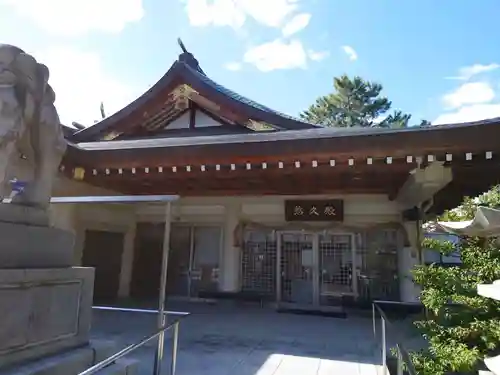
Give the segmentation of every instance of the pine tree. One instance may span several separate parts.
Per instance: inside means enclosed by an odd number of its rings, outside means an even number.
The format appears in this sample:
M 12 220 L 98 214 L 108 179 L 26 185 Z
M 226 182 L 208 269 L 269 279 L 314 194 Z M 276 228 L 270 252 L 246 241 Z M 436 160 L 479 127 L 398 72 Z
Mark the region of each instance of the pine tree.
M 346 75 L 334 78 L 334 93 L 318 98 L 315 103 L 302 113 L 301 117 L 309 122 L 325 126 L 342 127 L 352 127 L 356 126 L 367 127 L 373 126 L 377 124 L 376 120 L 390 109 L 391 103 L 387 98 L 381 96 L 382 85 L 372 82 L 366 81 L 357 76 L 352 79 Z
M 477 285 L 481 283 L 491 283 L 500 278 L 500 243 L 495 239 L 488 239 L 473 237 L 462 237 L 458 247 L 463 265 L 446 268 L 435 264 L 418 266 L 413 273 L 415 281 L 422 287 L 421 300 L 427 310 L 426 319 L 415 323 L 429 343 L 428 349 L 412 354 L 418 374 L 439 375 L 454 373 L 469 374 L 474 372 L 484 357 L 500 346 L 500 303 L 492 299 L 482 297 L 477 294 Z M 500 207 L 500 187 L 496 187 L 476 199 L 466 198 L 459 208 L 447 212 L 438 220 L 445 221 L 455 221 L 472 220 L 478 206 Z M 457 249 L 451 242 L 432 239 L 426 239 L 422 247 L 436 249 L 446 256 Z
M 405 114 L 401 111 L 400 110 L 396 110 L 391 114 L 379 124 L 378 125 L 379 127 L 390 128 L 404 128 L 408 127 L 409 121 L 411 118 L 411 114 Z

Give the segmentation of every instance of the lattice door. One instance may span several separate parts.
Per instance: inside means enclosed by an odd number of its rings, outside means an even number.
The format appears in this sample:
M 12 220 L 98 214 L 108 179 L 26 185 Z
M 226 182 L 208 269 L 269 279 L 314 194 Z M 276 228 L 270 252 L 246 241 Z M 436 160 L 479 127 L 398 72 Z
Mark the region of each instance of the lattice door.
M 335 299 L 344 295 L 348 295 L 353 293 L 352 277 L 352 259 L 353 257 L 352 236 L 348 234 L 321 234 L 319 240 L 319 254 L 320 286 L 320 304 L 330 304 L 330 299 Z
M 281 240 L 281 253 L 282 301 L 300 304 L 309 304 L 313 303 L 313 242 L 313 235 L 301 233 L 283 233 Z
M 276 241 L 275 237 L 271 231 L 250 231 L 245 234 L 245 240 L 241 256 L 241 269 L 242 291 L 256 293 L 265 295 L 274 296 L 276 289 Z

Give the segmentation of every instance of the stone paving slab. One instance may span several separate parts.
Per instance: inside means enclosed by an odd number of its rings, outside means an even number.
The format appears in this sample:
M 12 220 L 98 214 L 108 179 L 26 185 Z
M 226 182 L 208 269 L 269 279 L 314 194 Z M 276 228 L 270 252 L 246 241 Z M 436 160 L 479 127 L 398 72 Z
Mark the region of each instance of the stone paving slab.
M 377 358 L 376 345 L 373 338 L 371 320 L 366 318 L 349 318 L 345 319 L 285 314 L 266 309 L 251 307 L 241 308 L 191 304 L 168 306 L 169 309 L 191 311 L 192 315 L 185 319 L 180 326 L 177 375 L 331 375 L 335 374 L 350 375 L 375 375 L 381 358 Z M 155 330 L 155 315 L 100 311 L 94 313 L 92 337 L 115 340 L 119 348 L 134 343 Z M 153 361 L 156 343 L 152 342 L 134 353 L 131 357 L 140 360 L 138 375 L 152 374 Z M 165 355 L 162 373 L 169 374 L 170 358 L 170 334 L 166 335 Z

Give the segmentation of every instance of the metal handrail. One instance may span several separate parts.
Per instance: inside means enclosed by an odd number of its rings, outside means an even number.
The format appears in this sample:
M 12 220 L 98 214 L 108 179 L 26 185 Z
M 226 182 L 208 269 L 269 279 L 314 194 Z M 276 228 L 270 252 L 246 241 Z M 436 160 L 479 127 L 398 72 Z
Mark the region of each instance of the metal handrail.
M 173 327 L 172 346 L 171 375 L 175 375 L 177 361 L 178 341 L 180 320 L 192 314 L 188 312 L 166 311 L 165 310 L 164 315 L 173 315 L 179 317 L 173 323 L 166 324 L 150 335 L 145 337 L 137 343 L 128 346 L 118 352 L 78 374 L 79 375 L 92 375 L 94 374 L 134 351 L 162 334 Z M 157 314 L 156 310 L 125 308 L 119 308 L 103 306 L 93 306 L 92 309 L 97 310 L 112 311 Z
M 376 311 L 380 315 L 381 321 L 381 338 L 382 360 L 382 375 L 388 375 L 387 362 L 386 328 L 388 327 L 392 331 L 392 335 L 396 338 L 397 360 L 397 375 L 403 375 L 404 365 L 406 365 L 406 369 L 410 375 L 417 375 L 414 365 L 407 350 L 405 349 L 401 339 L 397 331 L 382 309 L 378 304 L 391 304 L 403 306 L 424 306 L 419 303 L 411 303 L 392 301 L 373 301 L 372 306 L 373 330 L 375 339 L 377 338 L 376 331 Z

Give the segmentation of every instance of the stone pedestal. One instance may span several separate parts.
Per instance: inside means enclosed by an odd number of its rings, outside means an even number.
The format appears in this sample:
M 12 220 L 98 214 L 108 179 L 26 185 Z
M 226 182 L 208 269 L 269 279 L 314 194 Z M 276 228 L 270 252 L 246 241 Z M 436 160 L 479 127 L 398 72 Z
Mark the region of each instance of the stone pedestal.
M 67 349 L 78 347 L 88 343 L 91 320 L 94 272 L 93 268 L 74 267 L 55 269 L 0 269 L 0 368 L 9 365 L 21 363 L 27 360 L 32 360 Z
M 108 357 L 118 351 L 112 343 L 89 343 L 93 298 L 94 268 L 71 267 L 74 257 L 74 233 L 49 226 L 46 212 L 33 208 L 0 203 L 0 375 L 68 375 L 77 374 Z M 102 374 L 134 374 L 135 361 L 124 359 L 103 370 Z
M 45 269 L 52 268 L 66 268 L 72 266 L 74 259 L 74 245 L 75 239 L 73 233 L 56 228 L 36 226 L 23 224 L 18 224 L 0 221 L 0 269 L 24 269 L 41 268 Z

